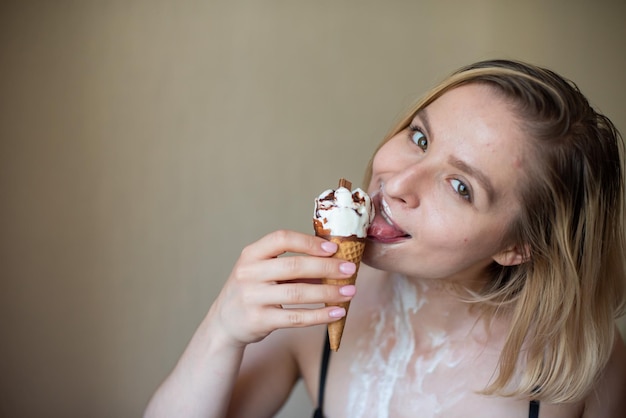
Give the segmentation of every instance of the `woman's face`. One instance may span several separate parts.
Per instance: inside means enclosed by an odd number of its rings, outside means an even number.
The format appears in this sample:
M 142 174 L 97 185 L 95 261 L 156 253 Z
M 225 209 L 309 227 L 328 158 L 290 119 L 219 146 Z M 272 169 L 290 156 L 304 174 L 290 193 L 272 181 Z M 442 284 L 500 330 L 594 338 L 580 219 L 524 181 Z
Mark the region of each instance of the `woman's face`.
M 434 279 L 476 280 L 481 283 L 486 279 L 485 268 L 495 260 L 501 264 L 516 264 L 521 261 L 514 248 L 502 248 L 502 242 L 507 228 L 519 212 L 518 184 L 523 178 L 526 139 L 508 103 L 488 86 L 479 84 L 471 84 L 458 87 L 444 94 L 415 116 L 410 127 L 400 132 L 383 145 L 374 157 L 371 183 L 368 190 L 376 204 L 376 217 L 370 228 L 364 261 L 375 268 L 403 273 L 410 277 Z

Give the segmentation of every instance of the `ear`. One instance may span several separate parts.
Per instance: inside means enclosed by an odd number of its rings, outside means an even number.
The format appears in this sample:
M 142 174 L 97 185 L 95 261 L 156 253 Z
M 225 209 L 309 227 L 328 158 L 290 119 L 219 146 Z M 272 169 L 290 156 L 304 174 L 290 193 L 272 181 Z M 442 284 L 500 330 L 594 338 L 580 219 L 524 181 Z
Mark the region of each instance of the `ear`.
M 493 256 L 494 261 L 499 264 L 503 266 L 512 266 L 522 264 L 530 259 L 530 249 L 528 245 L 525 245 L 521 247 L 515 245 L 506 249 L 505 249 Z

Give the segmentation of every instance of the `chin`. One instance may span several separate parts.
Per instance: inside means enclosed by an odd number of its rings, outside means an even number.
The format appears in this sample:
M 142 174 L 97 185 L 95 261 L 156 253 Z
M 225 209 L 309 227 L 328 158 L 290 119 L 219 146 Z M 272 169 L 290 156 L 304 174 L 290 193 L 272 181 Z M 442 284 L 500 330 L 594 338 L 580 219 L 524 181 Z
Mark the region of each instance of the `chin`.
M 390 271 L 393 266 L 397 264 L 394 259 L 390 255 L 391 248 L 376 242 L 369 242 L 365 247 L 362 262 L 370 267 L 381 270 Z

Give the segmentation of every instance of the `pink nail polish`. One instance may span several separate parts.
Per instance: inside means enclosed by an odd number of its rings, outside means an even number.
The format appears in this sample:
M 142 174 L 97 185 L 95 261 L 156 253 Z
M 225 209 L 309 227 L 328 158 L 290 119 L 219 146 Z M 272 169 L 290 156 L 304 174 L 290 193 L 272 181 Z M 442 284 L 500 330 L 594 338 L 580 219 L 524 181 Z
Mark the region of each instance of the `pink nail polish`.
M 355 295 L 356 291 L 356 287 L 353 285 L 348 285 L 344 286 L 339 289 L 339 293 L 344 296 L 351 296 Z
M 337 244 L 329 241 L 326 241 L 321 244 L 322 249 L 327 252 L 333 254 L 337 251 L 338 247 Z
M 347 263 L 342 263 L 339 268 L 342 273 L 347 274 L 354 274 L 356 270 L 356 266 L 354 263 L 346 262 Z
M 346 312 L 344 308 L 334 308 L 336 309 L 332 309 L 329 313 L 329 316 L 333 318 L 340 318 L 345 316 L 346 314 Z

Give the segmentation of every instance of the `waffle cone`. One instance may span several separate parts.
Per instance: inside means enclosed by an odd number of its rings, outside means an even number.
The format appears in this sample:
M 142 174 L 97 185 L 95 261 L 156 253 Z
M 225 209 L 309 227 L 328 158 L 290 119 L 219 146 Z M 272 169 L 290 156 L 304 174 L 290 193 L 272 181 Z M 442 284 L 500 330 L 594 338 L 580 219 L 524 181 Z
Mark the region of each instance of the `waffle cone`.
M 342 279 L 323 279 L 323 284 L 344 285 L 355 284 L 360 264 L 365 246 L 365 240 L 354 236 L 350 237 L 329 236 L 325 236 L 326 239 L 337 244 L 338 248 L 337 252 L 332 257 L 352 262 L 356 264 L 356 271 L 351 277 Z M 343 307 L 346 311 L 346 316 L 334 322 L 328 324 L 328 331 L 331 350 L 337 351 L 339 347 L 345 325 L 350 302 L 333 304 L 326 304 L 326 306 L 334 306 Z

